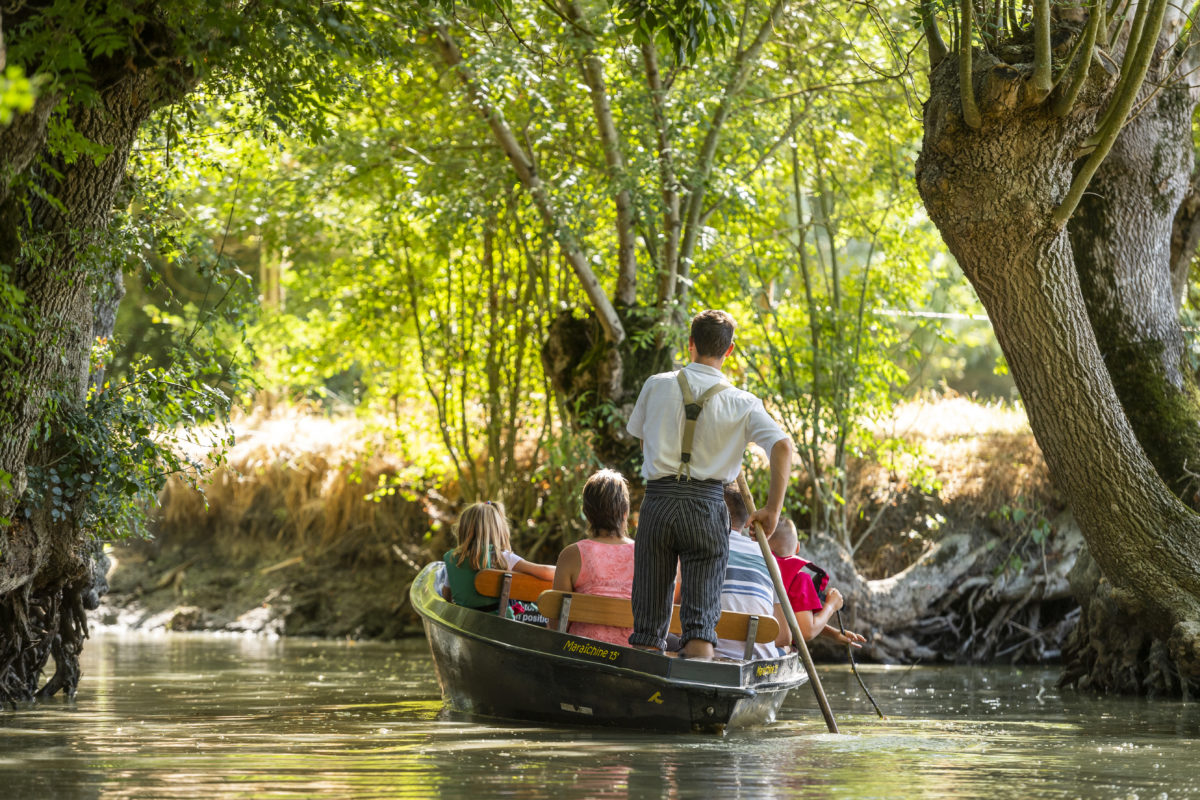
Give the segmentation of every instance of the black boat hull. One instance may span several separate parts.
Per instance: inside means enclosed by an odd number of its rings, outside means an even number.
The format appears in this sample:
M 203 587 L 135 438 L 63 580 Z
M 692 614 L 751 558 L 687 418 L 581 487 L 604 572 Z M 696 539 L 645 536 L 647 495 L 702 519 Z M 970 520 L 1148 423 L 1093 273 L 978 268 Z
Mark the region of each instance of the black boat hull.
M 507 620 L 445 602 L 436 591 L 436 563 L 423 569 L 411 589 L 413 605 L 423 619 L 442 693 L 448 704 L 456 710 L 482 716 L 547 723 L 606 726 L 668 731 L 717 730 L 766 724 L 773 721 L 789 690 L 806 682 L 808 677 L 796 656 L 742 663 L 686 661 Z

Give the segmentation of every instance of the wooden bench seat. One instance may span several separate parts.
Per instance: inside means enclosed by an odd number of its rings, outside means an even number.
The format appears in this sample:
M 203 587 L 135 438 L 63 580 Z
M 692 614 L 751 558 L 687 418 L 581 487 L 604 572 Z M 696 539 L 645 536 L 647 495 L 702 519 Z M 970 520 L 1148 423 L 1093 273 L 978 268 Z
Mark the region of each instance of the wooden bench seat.
M 542 593 L 551 589 L 552 583 L 525 573 L 488 569 L 478 571 L 474 580 L 474 588 L 480 595 L 499 598 L 499 612 L 502 616 L 509 600 L 517 600 L 523 602 L 536 602 Z
M 543 615 L 552 620 L 557 618 L 559 631 L 565 632 L 569 622 L 584 622 L 626 628 L 633 628 L 633 615 L 630 600 L 577 593 L 571 593 L 549 590 L 543 592 L 537 599 L 539 610 Z M 761 616 L 723 610 L 716 627 L 717 637 L 745 641 L 744 660 L 752 659 L 754 643 L 774 642 L 779 632 L 779 624 L 773 616 Z M 673 608 L 669 630 L 677 635 L 681 633 L 680 608 L 677 604 Z

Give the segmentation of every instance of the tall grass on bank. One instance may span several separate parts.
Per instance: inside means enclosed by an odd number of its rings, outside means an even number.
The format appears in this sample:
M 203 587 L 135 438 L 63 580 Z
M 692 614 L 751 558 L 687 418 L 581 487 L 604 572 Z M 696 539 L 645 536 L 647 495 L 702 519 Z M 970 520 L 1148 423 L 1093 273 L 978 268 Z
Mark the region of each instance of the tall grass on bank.
M 920 458 L 920 463 L 888 464 L 856 461 L 849 499 L 860 511 L 854 536 L 856 565 L 864 577 L 883 578 L 900 572 L 930 548 L 944 531 L 987 530 L 999 540 L 1026 548 L 1032 539 L 1039 546 L 1065 507 L 1053 484 L 1022 408 L 1003 403 L 980 403 L 954 394 L 922 397 L 898 406 L 886 423 L 886 434 L 910 443 L 907 459 Z M 919 469 L 928 476 L 933 489 L 920 489 L 904 478 Z
M 179 543 L 201 539 L 233 559 L 262 561 L 302 555 L 336 559 L 341 563 L 402 561 L 413 567 L 440 556 L 452 543 L 450 525 L 465 501 L 451 469 L 437 467 L 436 443 L 424 440 L 418 428 L 396 428 L 393 423 L 347 415 L 327 417 L 293 407 L 259 407 L 232 422 L 236 443 L 198 491 L 179 480 L 170 480 L 160 496 L 160 509 L 152 529 L 157 537 Z M 497 499 L 507 501 L 515 547 L 527 557 L 554 560 L 560 548 L 582 536 L 583 528 L 577 495 L 594 462 L 559 450 L 578 449 L 579 441 L 544 447 L 548 463 L 535 464 L 519 457 L 519 472 Z
M 201 538 L 233 559 L 261 562 L 298 556 L 328 558 L 340 563 L 404 561 L 412 567 L 440 555 L 452 540 L 448 529 L 460 506 L 459 487 L 446 472 L 437 473 L 404 457 L 399 450 L 414 443 L 399 441 L 412 432 L 382 429 L 377 422 L 349 416 L 325 417 L 292 408 L 259 409 L 233 422 L 238 443 L 210 476 L 204 495 L 173 479 L 163 492 L 155 534 L 179 543 Z M 939 397 L 900 406 L 889 423 L 893 434 L 920 443 L 925 468 L 935 473 L 939 489 L 933 496 L 916 491 L 885 464 L 856 463 L 853 496 L 846 499 L 864 509 L 861 526 L 878 515 L 879 525 L 862 542 L 861 563 L 878 562 L 867 571 L 888 574 L 917 556 L 943 513 L 965 518 L 1032 512 L 1047 516 L 1055 513 L 1058 500 L 1022 411 L 1008 406 L 979 404 L 962 397 Z M 581 535 L 576 495 L 589 465 L 522 464 L 510 505 L 516 547 L 526 556 L 552 562 L 559 549 Z
M 961 396 L 952 395 L 906 403 L 895 410 L 893 426 L 902 437 L 920 442 L 927 467 L 940 477 L 940 497 L 943 502 L 969 505 L 982 514 L 1001 507 L 1019 496 L 1046 506 L 1058 501 L 1041 453 L 1034 439 L 1023 409 L 1008 404 L 994 403 L 982 404 Z
M 287 555 L 315 555 L 350 562 L 365 559 L 395 560 L 394 545 L 405 557 L 422 561 L 431 541 L 427 537 L 439 515 L 427 508 L 427 497 L 394 484 L 407 466 L 382 434 L 357 417 L 326 418 L 287 408 L 245 416 L 233 423 L 236 441 L 223 464 L 212 471 L 201 494 L 179 480 L 170 480 L 160 496 L 160 510 L 154 529 L 157 536 L 182 541 L 204 537 L 235 559 L 256 560 Z

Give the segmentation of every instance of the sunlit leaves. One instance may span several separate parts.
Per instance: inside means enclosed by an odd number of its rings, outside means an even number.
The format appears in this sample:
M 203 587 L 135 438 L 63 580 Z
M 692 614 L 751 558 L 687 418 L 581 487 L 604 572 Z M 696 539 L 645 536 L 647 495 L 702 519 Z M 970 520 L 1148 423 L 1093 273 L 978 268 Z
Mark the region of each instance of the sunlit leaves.
M 487 485 L 490 465 L 514 458 L 547 459 L 565 435 L 555 394 L 546 383 L 539 351 L 551 320 L 586 305 L 579 284 L 473 102 L 440 62 L 421 28 L 390 27 L 391 43 L 376 42 L 363 58 L 341 62 L 343 91 L 309 107 L 325 129 L 315 138 L 306 128 L 237 120 L 220 99 L 204 97 L 174 123 L 159 118 L 155 144 L 173 159 L 164 173 L 192 201 L 181 206 L 210 237 L 237 243 L 237 259 L 257 276 L 264 305 L 255 337 L 264 382 L 294 396 L 334 398 L 394 415 L 398 425 L 437 431 L 461 475 Z M 897 452 L 897 443 L 872 437 L 870 426 L 907 388 L 939 331 L 927 318 L 902 316 L 931 306 L 952 307 L 954 278 L 916 198 L 910 175 L 920 132 L 911 111 L 911 77 L 895 38 L 906 9 L 896 4 L 824 11 L 805 5 L 788 8 L 731 109 L 714 155 L 689 282 L 696 306 L 728 306 L 743 321 L 733 373 L 764 395 L 832 481 L 822 489 L 831 501 L 848 496 L 846 455 Z M 553 206 L 610 292 L 616 277 L 615 192 L 629 190 L 635 211 L 639 306 L 653 312 L 663 248 L 665 196 L 688 185 L 700 169 L 698 151 L 727 86 L 738 42 L 714 36 L 704 57 L 666 64 L 670 81 L 656 119 L 637 36 L 620 27 L 639 13 L 587 3 L 585 22 L 576 28 L 543 2 L 506 5 L 503 20 L 459 9 L 457 18 L 428 16 L 451 25 L 485 99 L 519 138 Z M 579 61 L 584 52 L 600 60 L 624 159 L 619 173 L 607 165 Z M 662 324 L 629 327 L 642 350 L 680 333 Z M 659 135 L 667 131 L 676 174 L 664 184 Z M 726 26 L 718 5 L 676 3 L 715 16 L 704 25 Z M 617 418 L 628 410 L 610 403 L 576 411 Z M 656 16 L 644 28 L 665 41 Z M 810 268 L 807 290 L 799 250 Z
M 8 125 L 12 121 L 14 114 L 28 112 L 33 106 L 35 95 L 33 84 L 24 73 L 23 69 L 17 65 L 9 65 L 0 76 L 0 126 Z

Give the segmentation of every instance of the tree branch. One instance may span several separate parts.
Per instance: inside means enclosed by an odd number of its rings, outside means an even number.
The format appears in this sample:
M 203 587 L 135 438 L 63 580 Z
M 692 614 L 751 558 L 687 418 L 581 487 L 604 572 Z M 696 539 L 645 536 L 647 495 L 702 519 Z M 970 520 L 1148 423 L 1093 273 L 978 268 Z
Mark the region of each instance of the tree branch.
M 1115 90 L 1113 99 L 1104 117 L 1095 148 L 1075 176 L 1064 200 L 1052 215 L 1052 224 L 1060 230 L 1073 213 L 1093 175 L 1109 152 L 1119 133 L 1142 85 L 1152 59 L 1167 5 L 1167 0 L 1151 0 L 1150 4 L 1139 8 L 1133 27 L 1137 33 L 1136 50 L 1128 49 L 1122 65 L 1121 77 Z M 1134 43 L 1133 32 L 1131 32 L 1130 49 Z
M 1051 33 L 1050 0 L 1035 0 L 1033 7 L 1034 49 L 1033 69 L 1031 83 L 1034 94 L 1039 102 L 1049 94 L 1053 87 L 1051 67 Z M 964 5 L 971 4 L 964 0 Z
M 948 55 L 949 51 L 941 35 L 934 13 L 931 2 L 927 0 L 919 5 L 918 10 L 921 20 L 923 31 L 928 45 L 930 69 L 931 71 L 939 65 Z
M 571 265 L 588 297 L 609 342 L 615 345 L 625 340 L 625 332 L 612 304 L 602 289 L 577 239 L 555 209 L 544 184 L 536 173 L 531 158 L 520 145 L 500 110 L 489 101 L 470 70 L 463 61 L 460 49 L 447 27 L 442 23 L 432 28 L 438 48 L 446 64 L 454 70 L 480 116 L 488 123 L 497 142 L 511 163 L 518 178 L 532 197 L 535 205 L 546 224 L 552 230 L 564 257 Z
M 972 34 L 974 14 L 973 0 L 959 0 L 961 17 L 959 40 L 959 73 L 961 104 L 964 122 L 973 129 L 978 129 L 981 125 L 981 117 L 976 103 L 972 75 Z
M 1073 52 L 1067 61 L 1059 80 L 1071 73 L 1073 77 L 1067 90 L 1058 97 L 1053 106 L 1053 113 L 1060 117 L 1066 116 L 1073 107 L 1090 70 L 1095 42 L 1104 19 L 1103 8 L 1104 0 L 1093 0 L 1087 26 L 1083 35 L 1076 44 L 1077 55 Z
M 666 93 L 659 68 L 657 50 L 652 41 L 641 44 L 641 49 L 656 132 L 663 215 L 664 238 L 656 306 L 661 311 L 674 296 L 679 264 L 679 241 L 682 225 L 680 210 L 681 202 L 674 161 L 674 147 L 667 121 L 664 104 Z
M 727 118 L 735 98 L 740 94 L 763 47 L 770 38 L 782 15 L 785 0 L 775 0 L 767 18 L 760 27 L 756 36 L 746 48 L 738 50 L 733 63 L 733 73 L 709 124 L 690 185 L 682 240 L 679 257 L 679 277 L 686 278 L 689 272 L 699 234 L 705 192 L 723 125 Z M 686 299 L 686 280 L 681 283 L 684 288 L 679 293 L 681 300 Z

